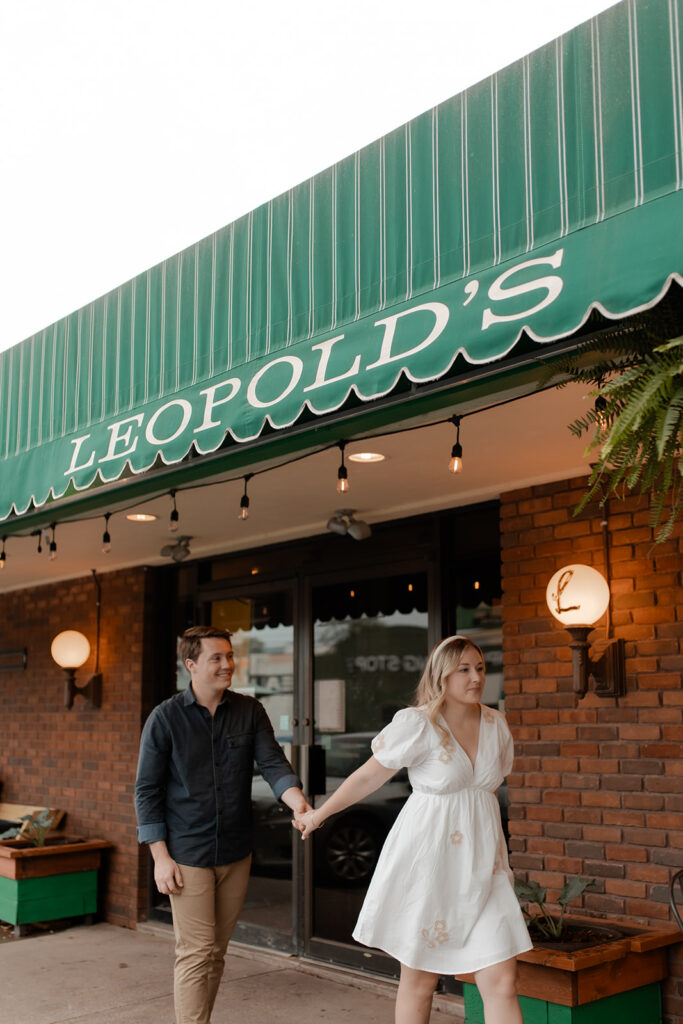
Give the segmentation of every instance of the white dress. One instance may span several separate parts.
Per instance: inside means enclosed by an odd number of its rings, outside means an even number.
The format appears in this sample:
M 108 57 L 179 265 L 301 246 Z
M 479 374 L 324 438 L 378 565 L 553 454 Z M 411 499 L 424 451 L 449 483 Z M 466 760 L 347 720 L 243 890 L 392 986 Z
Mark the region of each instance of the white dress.
M 374 757 L 387 768 L 407 767 L 413 791 L 398 816 L 384 844 L 353 935 L 362 944 L 383 950 L 409 967 L 441 974 L 461 974 L 479 970 L 533 948 L 514 890 L 496 792 L 513 763 L 513 741 L 503 714 L 482 706 L 478 750 L 474 767 L 465 751 L 452 736 L 444 742 L 424 712 L 414 707 L 401 710 L 372 743 Z

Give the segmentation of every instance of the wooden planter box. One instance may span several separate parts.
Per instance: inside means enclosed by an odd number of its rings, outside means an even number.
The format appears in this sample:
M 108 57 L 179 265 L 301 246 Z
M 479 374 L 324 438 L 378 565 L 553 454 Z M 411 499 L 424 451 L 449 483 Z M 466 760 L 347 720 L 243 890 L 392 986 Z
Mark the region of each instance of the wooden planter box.
M 571 952 L 565 952 L 539 946 L 518 956 L 518 989 L 525 1024 L 621 1024 L 625 1021 L 636 1021 L 640 1024 L 661 1024 L 660 982 L 668 975 L 666 946 L 683 941 L 683 934 L 674 927 L 638 927 L 625 920 L 600 921 L 572 917 L 592 925 L 603 924 L 623 930 L 625 937 Z M 472 975 L 463 976 L 465 1004 L 465 1024 L 484 1024 L 483 1007 Z
M 39 847 L 28 846 L 22 839 L 0 840 L 0 919 L 14 925 L 17 932 L 21 933 L 21 926 L 34 922 L 94 914 L 97 909 L 97 875 L 103 850 L 111 848 L 112 844 L 101 840 L 88 840 L 70 836 L 63 841 Z

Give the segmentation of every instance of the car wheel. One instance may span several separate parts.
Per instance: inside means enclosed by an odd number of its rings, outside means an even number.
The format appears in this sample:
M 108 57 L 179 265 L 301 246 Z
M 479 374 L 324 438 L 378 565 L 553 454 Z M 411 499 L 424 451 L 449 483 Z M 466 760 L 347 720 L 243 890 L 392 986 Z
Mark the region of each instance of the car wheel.
M 365 820 L 349 819 L 335 823 L 323 839 L 319 868 L 325 882 L 335 884 L 363 884 L 368 882 L 376 865 L 382 843 L 378 830 Z

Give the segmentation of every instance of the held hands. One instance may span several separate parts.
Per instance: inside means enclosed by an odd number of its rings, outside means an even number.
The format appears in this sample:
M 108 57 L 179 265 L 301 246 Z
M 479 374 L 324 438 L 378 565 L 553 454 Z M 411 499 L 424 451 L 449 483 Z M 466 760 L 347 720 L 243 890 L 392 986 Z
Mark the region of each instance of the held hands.
M 293 827 L 301 833 L 301 839 L 307 839 L 316 829 L 320 827 L 322 823 L 314 821 L 315 812 L 311 810 L 306 811 L 308 812 L 296 814 L 292 822 Z

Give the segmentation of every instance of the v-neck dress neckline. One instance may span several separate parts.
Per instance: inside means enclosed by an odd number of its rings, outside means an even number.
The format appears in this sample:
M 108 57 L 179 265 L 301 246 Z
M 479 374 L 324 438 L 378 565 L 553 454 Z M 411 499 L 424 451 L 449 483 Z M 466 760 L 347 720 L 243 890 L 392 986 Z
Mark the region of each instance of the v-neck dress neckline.
M 479 727 L 477 741 L 477 747 L 474 759 L 473 761 L 463 746 L 456 738 L 442 713 L 438 714 L 447 731 L 452 741 L 455 745 L 462 753 L 470 764 L 473 774 L 476 770 L 476 767 L 480 752 L 482 736 L 482 726 L 485 720 L 481 704 L 479 704 L 480 717 L 479 718 Z

